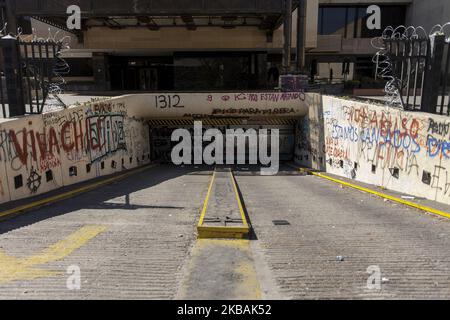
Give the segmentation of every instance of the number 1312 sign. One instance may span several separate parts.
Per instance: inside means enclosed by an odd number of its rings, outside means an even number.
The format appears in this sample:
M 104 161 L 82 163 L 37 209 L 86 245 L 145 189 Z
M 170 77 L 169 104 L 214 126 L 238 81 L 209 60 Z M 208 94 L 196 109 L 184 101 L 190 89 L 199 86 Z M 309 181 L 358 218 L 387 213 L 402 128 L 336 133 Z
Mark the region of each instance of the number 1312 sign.
M 183 108 L 185 107 L 179 103 L 181 103 L 181 99 L 179 95 L 158 95 L 156 96 L 155 97 L 155 107 L 160 109 L 173 108 Z

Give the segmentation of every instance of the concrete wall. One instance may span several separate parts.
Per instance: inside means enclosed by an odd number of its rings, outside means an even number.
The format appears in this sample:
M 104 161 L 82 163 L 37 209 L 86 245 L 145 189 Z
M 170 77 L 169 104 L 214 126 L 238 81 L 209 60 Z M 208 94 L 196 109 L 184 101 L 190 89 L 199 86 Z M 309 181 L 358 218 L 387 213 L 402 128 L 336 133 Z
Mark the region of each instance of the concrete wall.
M 414 112 L 406 112 L 396 109 L 368 104 L 327 96 L 317 97 L 311 108 L 309 115 L 298 125 L 296 161 L 300 164 L 329 172 L 341 176 L 404 193 L 426 198 L 440 202 L 450 204 L 450 117 Z
M 307 94 L 300 92 L 235 92 L 233 93 L 169 93 L 147 94 L 136 94 L 123 96 L 128 102 L 129 106 L 127 111 L 130 116 L 134 116 L 142 118 L 169 118 L 190 117 L 194 115 L 202 116 L 255 117 L 300 117 L 305 115 L 308 111 Z
M 150 146 L 148 126 L 142 121 L 130 117 L 127 112 L 127 99 L 122 97 L 101 102 L 91 102 L 81 106 L 77 106 L 61 111 L 32 116 L 0 122 L 0 203 L 32 196 L 50 191 L 68 185 L 143 165 L 149 163 Z M 22 179 L 23 185 L 16 188 L 15 180 Z M 47 180 L 50 170 L 54 179 Z M 76 176 L 72 173 L 76 167 Z

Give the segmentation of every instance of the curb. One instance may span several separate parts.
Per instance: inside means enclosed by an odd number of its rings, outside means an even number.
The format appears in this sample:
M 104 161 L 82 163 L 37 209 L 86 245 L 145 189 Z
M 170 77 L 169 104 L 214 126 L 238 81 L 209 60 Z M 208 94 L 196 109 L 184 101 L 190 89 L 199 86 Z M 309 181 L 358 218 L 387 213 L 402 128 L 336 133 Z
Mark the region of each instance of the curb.
M 341 180 L 331 177 L 322 173 L 317 172 L 310 169 L 295 167 L 297 166 L 291 166 L 302 172 L 307 172 L 308 174 L 316 176 L 342 185 L 351 188 L 367 193 L 372 194 L 385 199 L 402 204 L 403 205 L 418 209 L 427 213 L 431 213 L 442 217 L 450 219 L 450 213 L 446 212 L 426 206 L 425 206 L 409 201 L 380 192 L 367 188 L 363 187 Z

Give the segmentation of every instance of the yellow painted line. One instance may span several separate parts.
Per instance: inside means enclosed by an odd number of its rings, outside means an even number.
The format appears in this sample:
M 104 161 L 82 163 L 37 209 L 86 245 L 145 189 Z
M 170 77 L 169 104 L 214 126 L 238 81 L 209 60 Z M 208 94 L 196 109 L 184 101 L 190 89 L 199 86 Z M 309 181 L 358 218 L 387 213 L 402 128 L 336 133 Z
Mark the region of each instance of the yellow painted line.
M 144 167 L 132 170 L 117 176 L 93 183 L 76 189 L 43 199 L 35 201 L 31 203 L 19 206 L 15 208 L 0 212 L 0 220 L 13 216 L 28 210 L 33 209 L 52 203 L 76 196 L 76 195 L 90 191 L 98 187 L 106 185 L 123 179 L 136 173 L 138 173 L 154 167 L 157 165 L 150 165 Z
M 39 254 L 26 258 L 18 258 L 7 255 L 0 250 L 0 283 L 4 283 L 17 280 L 31 280 L 33 279 L 57 275 L 62 273 L 49 270 L 34 268 L 38 265 L 42 265 L 61 260 L 65 258 L 86 244 L 86 243 L 106 230 L 106 226 L 96 225 L 88 225 L 81 228 L 64 239 L 59 241 L 56 243 L 45 249 Z
M 243 239 L 249 232 L 249 228 L 239 227 L 212 226 L 201 226 L 197 227 L 198 233 L 198 239 L 216 239 L 218 238 L 223 239 Z
M 213 174 L 204 203 L 201 213 L 199 221 L 197 226 L 198 236 L 199 239 L 212 239 L 216 238 L 233 239 L 241 239 L 248 235 L 249 231 L 249 227 L 238 190 L 236 182 L 233 174 L 230 169 L 230 178 L 232 182 L 233 188 L 241 217 L 243 226 L 241 227 L 215 226 L 203 226 L 204 219 L 206 215 L 210 197 L 214 183 L 215 177 L 215 171 Z
M 209 185 L 206 197 L 204 203 L 201 213 L 200 218 L 198 223 L 198 227 L 200 227 L 203 225 L 204 217 L 205 217 L 209 201 L 215 178 L 215 171 L 214 171 Z
M 229 300 L 257 300 L 262 299 L 262 293 L 260 283 L 256 271 L 256 266 L 252 257 L 252 253 L 249 240 L 235 239 L 198 239 L 191 253 L 183 279 L 176 297 L 178 299 L 196 299 L 209 296 L 215 292 L 215 287 L 208 284 L 215 280 L 219 286 L 223 286 L 223 290 L 220 294 L 220 299 Z M 216 259 L 216 257 L 211 255 L 211 252 L 219 253 L 226 252 L 223 259 Z M 218 275 L 226 273 L 226 278 Z M 203 270 L 211 270 L 207 273 Z
M 305 171 L 315 176 L 323 178 L 334 182 L 342 185 L 348 187 L 364 192 L 375 195 L 382 198 L 389 200 L 411 207 L 418 209 L 422 211 L 430 213 L 450 219 L 450 213 L 446 212 L 426 206 L 425 206 L 393 196 L 360 186 L 338 179 L 329 176 L 322 173 L 316 172 L 315 171 L 303 168 L 296 168 L 299 170 L 305 172 Z

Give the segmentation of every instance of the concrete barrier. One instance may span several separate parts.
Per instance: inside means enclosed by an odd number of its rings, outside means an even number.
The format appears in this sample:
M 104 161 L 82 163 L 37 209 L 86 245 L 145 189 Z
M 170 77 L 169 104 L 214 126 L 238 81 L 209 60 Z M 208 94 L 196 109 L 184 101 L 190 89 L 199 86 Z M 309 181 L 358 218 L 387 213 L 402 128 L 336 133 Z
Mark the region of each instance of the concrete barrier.
M 310 106 L 309 114 L 297 125 L 297 139 L 295 157 L 298 164 L 403 193 L 444 203 L 450 204 L 450 117 L 417 112 L 409 112 L 380 105 L 375 105 L 334 97 L 316 95 Z
M 190 117 L 194 116 L 205 117 L 211 116 L 218 117 L 297 117 L 304 116 L 308 111 L 308 94 L 301 92 L 238 92 L 232 93 L 228 92 L 224 93 L 175 93 L 138 94 L 123 96 L 129 103 L 128 112 L 130 116 L 136 116 L 150 119 L 161 118 L 171 118 Z
M 100 102 L 91 102 L 80 106 L 76 106 L 60 111 L 30 116 L 14 119 L 3 119 L 0 123 L 0 203 L 32 196 L 72 184 L 144 165 L 150 163 L 150 153 L 149 132 L 147 124 L 141 120 L 129 116 L 127 109 L 129 103 L 125 97 L 121 97 Z
M 136 94 L 89 102 L 63 110 L 13 119 L 0 119 L 0 203 L 24 198 L 47 192 L 55 189 L 150 163 L 150 152 L 149 129 L 146 120 L 155 119 L 231 118 L 298 118 L 307 114 L 311 95 L 298 92 L 181 93 Z

